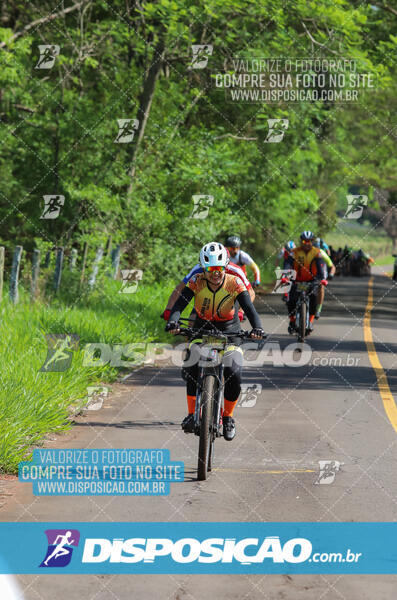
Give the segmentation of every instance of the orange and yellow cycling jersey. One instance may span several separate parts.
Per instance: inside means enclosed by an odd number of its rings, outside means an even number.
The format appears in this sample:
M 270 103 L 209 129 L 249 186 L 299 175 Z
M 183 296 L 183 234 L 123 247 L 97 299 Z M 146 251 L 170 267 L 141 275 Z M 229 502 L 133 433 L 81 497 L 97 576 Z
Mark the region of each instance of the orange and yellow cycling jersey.
M 247 290 L 243 282 L 239 277 L 229 274 L 225 275 L 222 285 L 215 291 L 212 290 L 209 283 L 205 277 L 205 273 L 199 273 L 190 280 L 187 287 L 193 291 L 194 295 L 194 306 L 199 317 L 206 320 L 215 321 L 229 321 L 233 319 L 234 315 L 234 304 L 236 299 L 239 294 Z
M 318 275 L 318 267 L 317 263 L 319 258 L 321 258 L 320 249 L 313 246 L 306 254 L 301 246 L 290 251 L 290 255 L 293 260 L 293 268 L 296 272 L 296 281 L 310 281 Z

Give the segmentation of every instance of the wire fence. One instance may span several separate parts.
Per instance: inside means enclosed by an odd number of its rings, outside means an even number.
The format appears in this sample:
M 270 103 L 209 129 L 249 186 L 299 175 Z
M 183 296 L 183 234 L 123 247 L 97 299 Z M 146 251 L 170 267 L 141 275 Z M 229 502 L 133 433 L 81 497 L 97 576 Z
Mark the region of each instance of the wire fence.
M 22 269 L 25 277 L 30 283 L 29 288 L 30 298 L 33 303 L 37 299 L 40 279 L 45 277 L 48 286 L 55 295 L 60 291 L 65 270 L 78 275 L 79 287 L 88 286 L 89 289 L 94 287 L 101 268 L 105 270 L 107 275 L 115 280 L 119 277 L 121 250 L 120 244 L 111 249 L 111 240 L 108 241 L 105 247 L 90 248 L 86 241 L 80 250 L 76 248 L 66 249 L 62 246 L 46 251 L 43 256 L 39 249 L 35 249 L 31 252 L 25 252 L 20 244 L 10 249 L 0 246 L 0 302 L 3 298 L 4 281 L 9 279 L 9 297 L 13 304 L 18 303 Z M 94 251 L 94 258 L 89 261 L 90 251 Z

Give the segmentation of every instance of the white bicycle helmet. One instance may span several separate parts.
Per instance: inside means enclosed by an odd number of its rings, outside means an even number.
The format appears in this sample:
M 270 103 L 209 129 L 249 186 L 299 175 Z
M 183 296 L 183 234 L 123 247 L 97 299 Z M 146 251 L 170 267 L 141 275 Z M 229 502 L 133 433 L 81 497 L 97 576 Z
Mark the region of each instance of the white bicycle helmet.
M 229 262 L 228 254 L 226 248 L 221 244 L 217 242 L 210 242 L 203 246 L 200 252 L 199 259 L 200 264 L 203 268 L 211 266 L 222 266 L 226 267 Z
M 311 241 L 315 239 L 315 237 L 314 233 L 309 230 L 306 230 L 301 233 L 300 238 L 303 241 Z

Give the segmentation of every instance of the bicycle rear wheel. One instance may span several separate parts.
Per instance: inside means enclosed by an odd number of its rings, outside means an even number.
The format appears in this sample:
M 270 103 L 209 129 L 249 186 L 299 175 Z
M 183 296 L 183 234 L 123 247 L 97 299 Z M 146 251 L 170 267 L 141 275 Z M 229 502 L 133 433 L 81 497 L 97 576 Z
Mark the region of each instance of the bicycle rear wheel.
M 199 480 L 204 480 L 207 478 L 208 464 L 210 460 L 210 450 L 212 430 L 213 409 L 215 385 L 215 375 L 206 375 L 203 382 L 202 389 L 201 409 L 200 430 L 197 475 Z

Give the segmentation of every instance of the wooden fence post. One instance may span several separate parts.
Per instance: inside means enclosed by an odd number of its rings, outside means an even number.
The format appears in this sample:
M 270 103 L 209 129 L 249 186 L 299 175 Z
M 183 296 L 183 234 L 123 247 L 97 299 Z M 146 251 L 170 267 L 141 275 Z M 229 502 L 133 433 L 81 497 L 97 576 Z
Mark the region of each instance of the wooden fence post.
M 107 239 L 106 245 L 105 248 L 105 258 L 107 258 L 109 257 L 111 253 L 112 241 L 112 235 L 110 235 Z
M 91 275 L 89 279 L 88 283 L 91 288 L 94 286 L 99 267 L 99 263 L 101 262 L 103 255 L 103 248 L 99 247 L 97 251 L 96 256 L 94 261 Z
M 9 292 L 11 301 L 15 304 L 17 303 L 19 298 L 18 289 L 18 285 L 20 264 L 23 248 L 22 246 L 16 246 L 13 257 L 12 267 L 10 279 L 10 285 Z
M 43 268 L 45 269 L 49 268 L 50 264 L 51 256 L 51 252 L 50 250 L 46 252 L 46 254 Z
M 82 265 L 81 276 L 80 280 L 80 284 L 81 286 L 84 280 L 86 264 L 88 248 L 88 243 L 86 242 L 84 242 L 83 250 Z
M 3 285 L 4 275 L 4 263 L 5 249 L 2 245 L 0 248 L 0 303 L 2 300 Z
M 120 260 L 121 248 L 119 244 L 117 247 L 112 250 L 111 255 L 112 263 L 113 275 L 113 279 L 116 279 L 118 274 Z
M 64 248 L 60 246 L 57 250 L 56 261 L 54 276 L 54 287 L 55 293 L 57 293 L 59 289 L 61 280 L 62 270 L 64 252 Z
M 31 292 L 31 301 L 35 301 L 36 290 L 40 267 L 40 250 L 37 249 L 33 250 L 32 264 L 31 287 L 30 294 Z
M 78 253 L 76 248 L 72 248 L 71 250 L 70 261 L 69 265 L 70 271 L 73 271 L 76 265 Z

